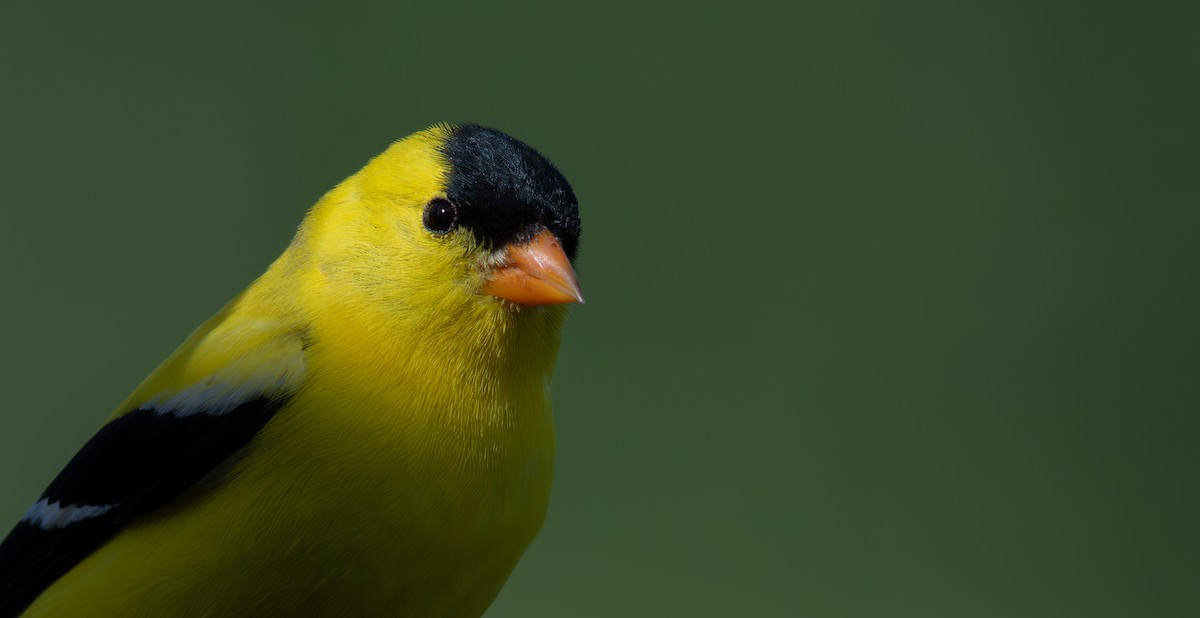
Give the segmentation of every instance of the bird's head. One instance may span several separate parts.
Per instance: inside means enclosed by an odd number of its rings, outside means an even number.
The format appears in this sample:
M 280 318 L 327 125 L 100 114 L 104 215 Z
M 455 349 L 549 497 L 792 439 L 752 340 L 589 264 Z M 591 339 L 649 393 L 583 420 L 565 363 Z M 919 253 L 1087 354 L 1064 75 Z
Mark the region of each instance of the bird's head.
M 557 168 L 533 148 L 501 132 L 475 125 L 437 125 L 398 141 L 322 199 L 304 223 L 292 250 L 308 255 L 306 261 L 329 287 L 328 292 L 350 303 L 369 304 L 392 313 L 461 319 L 463 312 L 494 316 L 548 313 L 561 322 L 562 309 L 545 306 L 584 302 L 573 267 L 581 230 L 577 201 L 569 184 Z

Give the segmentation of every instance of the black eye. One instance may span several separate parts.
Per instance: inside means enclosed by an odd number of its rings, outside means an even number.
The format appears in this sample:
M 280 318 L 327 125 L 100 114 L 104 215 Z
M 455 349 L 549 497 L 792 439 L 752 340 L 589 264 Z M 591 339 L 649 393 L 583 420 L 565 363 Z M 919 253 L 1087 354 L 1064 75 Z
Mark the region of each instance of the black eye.
M 431 201 L 425 208 L 423 221 L 426 228 L 436 234 L 444 234 L 453 230 L 457 221 L 457 208 L 447 200 L 438 198 Z

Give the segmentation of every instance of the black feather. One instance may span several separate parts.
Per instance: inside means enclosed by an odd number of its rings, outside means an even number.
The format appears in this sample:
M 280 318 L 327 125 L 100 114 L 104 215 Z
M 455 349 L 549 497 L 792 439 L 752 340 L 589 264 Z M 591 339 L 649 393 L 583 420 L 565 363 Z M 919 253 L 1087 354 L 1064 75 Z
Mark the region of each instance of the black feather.
M 569 183 L 552 163 L 530 146 L 500 131 L 472 124 L 455 125 L 442 149 L 451 165 L 447 198 L 460 208 L 459 223 L 474 232 L 479 241 L 492 247 L 528 240 L 543 226 L 556 235 L 569 259 L 574 260 L 579 242 L 581 227 L 577 200 Z
M 117 505 L 101 515 L 71 523 L 60 528 L 46 529 L 22 520 L 0 544 L 0 617 L 17 616 L 33 602 L 46 588 L 116 534 L 133 519 L 178 497 L 247 444 L 284 404 L 285 399 L 263 397 L 243 403 L 225 414 L 209 415 L 201 412 L 182 416 L 159 414 L 151 409 L 133 411 L 108 422 L 78 452 L 42 494 L 41 498 L 62 505 Z

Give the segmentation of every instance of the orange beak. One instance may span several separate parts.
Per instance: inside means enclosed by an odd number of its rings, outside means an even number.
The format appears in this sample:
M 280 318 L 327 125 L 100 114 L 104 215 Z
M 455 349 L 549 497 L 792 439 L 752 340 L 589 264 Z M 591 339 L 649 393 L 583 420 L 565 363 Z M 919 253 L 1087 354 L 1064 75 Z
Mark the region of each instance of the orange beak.
M 584 301 L 575 273 L 557 238 L 548 230 L 544 229 L 527 243 L 509 247 L 506 262 L 492 270 L 481 292 L 525 306 L 536 306 L 567 303 L 583 303 Z

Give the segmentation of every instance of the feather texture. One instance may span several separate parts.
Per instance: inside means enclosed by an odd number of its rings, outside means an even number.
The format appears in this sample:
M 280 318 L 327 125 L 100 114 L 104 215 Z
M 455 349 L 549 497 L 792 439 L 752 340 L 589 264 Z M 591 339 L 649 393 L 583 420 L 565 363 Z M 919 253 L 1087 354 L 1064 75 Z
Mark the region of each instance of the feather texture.
M 463 127 L 438 126 L 400 141 L 322 198 L 308 214 L 290 246 L 263 276 L 187 339 L 124 403 L 55 480 L 0 549 L 0 615 L 57 616 L 203 616 L 312 615 L 479 616 L 488 607 L 542 523 L 549 498 L 554 447 L 548 390 L 566 307 L 523 307 L 479 292 L 500 246 L 474 228 L 433 234 L 421 224 L 424 205 L 446 194 L 456 174 L 454 140 Z M 477 221 L 504 221 L 503 239 L 524 238 L 520 228 L 574 220 L 570 247 L 578 242 L 577 208 L 565 180 L 554 176 L 555 193 L 531 208 L 479 203 L 457 205 Z M 505 136 L 475 147 L 514 148 L 505 165 L 538 164 L 538 174 L 558 173 L 533 150 Z M 494 179 L 512 172 L 490 170 Z

